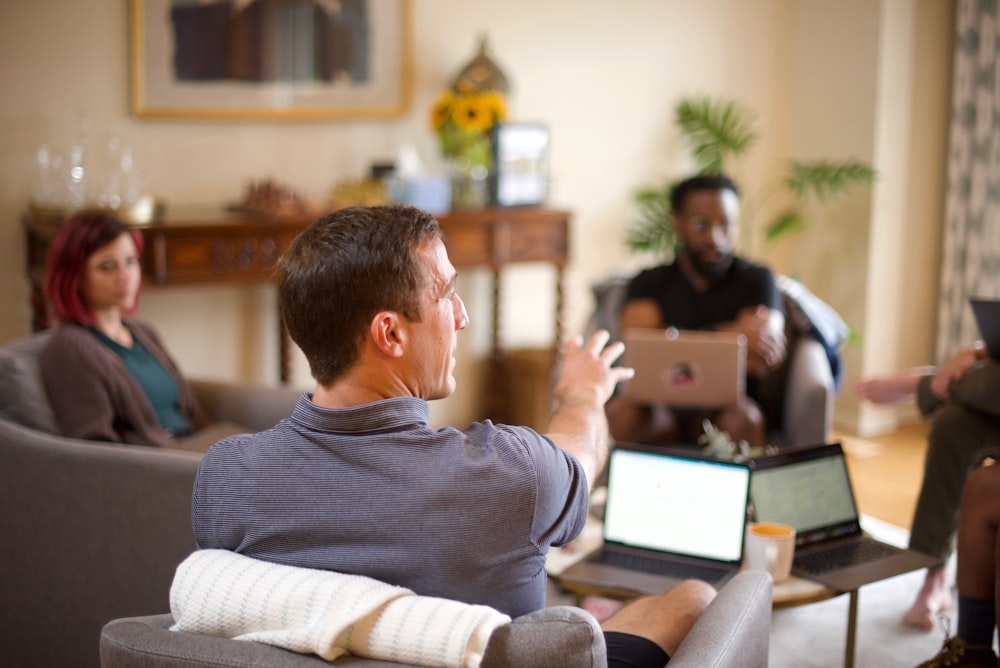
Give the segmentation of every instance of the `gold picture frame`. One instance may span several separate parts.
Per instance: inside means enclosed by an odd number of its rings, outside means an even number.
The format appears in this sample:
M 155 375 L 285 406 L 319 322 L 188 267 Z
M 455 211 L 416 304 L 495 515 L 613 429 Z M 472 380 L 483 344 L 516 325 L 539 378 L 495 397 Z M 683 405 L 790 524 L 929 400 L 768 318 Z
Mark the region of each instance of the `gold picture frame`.
M 410 67 L 410 0 L 218 0 L 210 3 L 185 0 L 129 0 L 130 18 L 131 111 L 136 117 L 150 119 L 282 120 L 369 119 L 401 117 L 409 111 L 412 85 Z

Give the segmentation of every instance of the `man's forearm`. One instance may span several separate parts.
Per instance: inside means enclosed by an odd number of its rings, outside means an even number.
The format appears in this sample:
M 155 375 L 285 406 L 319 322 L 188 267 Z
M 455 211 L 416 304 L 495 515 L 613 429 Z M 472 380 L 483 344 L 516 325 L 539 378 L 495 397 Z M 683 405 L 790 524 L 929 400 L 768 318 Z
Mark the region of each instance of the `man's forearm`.
M 576 458 L 583 467 L 588 479 L 588 488 L 592 488 L 595 478 L 604 465 L 610 446 L 610 434 L 602 402 L 584 397 L 574 397 L 560 403 L 552 416 L 546 435 L 557 445 Z

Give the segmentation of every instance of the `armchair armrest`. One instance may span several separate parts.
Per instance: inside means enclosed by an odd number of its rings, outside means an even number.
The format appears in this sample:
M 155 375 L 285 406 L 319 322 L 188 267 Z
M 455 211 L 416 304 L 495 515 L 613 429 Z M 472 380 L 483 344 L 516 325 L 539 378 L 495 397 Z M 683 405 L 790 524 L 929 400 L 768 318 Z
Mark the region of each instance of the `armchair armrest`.
M 331 665 L 313 655 L 297 654 L 266 645 L 168 630 L 173 621 L 171 614 L 115 620 L 105 625 L 100 638 L 101 665 L 111 668 L 136 665 L 140 662 L 149 668 L 177 668 L 181 666 L 262 665 L 303 668 Z M 771 577 L 765 573 L 748 571 L 739 574 L 722 588 L 669 662 L 672 667 L 723 668 L 767 665 L 771 611 Z M 483 668 L 540 668 L 555 665 L 600 667 L 607 663 L 603 634 L 591 614 L 577 608 L 556 606 L 521 617 L 495 631 L 483 659 Z M 333 666 L 391 667 L 399 664 L 346 655 L 334 662 Z
M 544 668 L 557 665 L 598 668 L 607 665 L 607 654 L 602 630 L 594 617 L 582 609 L 569 606 L 553 606 L 514 619 L 511 624 L 500 627 L 493 633 L 483 659 L 482 668 L 531 667 Z
M 810 336 L 800 336 L 794 350 L 784 395 L 785 437 L 787 446 L 813 445 L 825 442 L 832 426 L 834 384 L 829 362 L 822 344 Z
M 741 668 L 747 666 L 766 666 L 768 662 L 769 636 L 772 607 L 772 582 L 769 574 L 756 571 L 744 571 L 725 584 L 691 630 L 670 660 L 671 668 L 690 667 L 709 668 Z
M 113 620 L 105 625 L 100 636 L 101 665 L 108 668 L 142 665 L 148 668 L 174 668 L 198 666 L 272 666 L 276 668 L 322 668 L 331 664 L 312 654 L 298 654 L 270 645 L 169 630 L 174 620 L 170 614 Z M 491 638 L 482 663 L 482 668 L 547 668 L 551 666 L 572 666 L 576 668 L 600 668 L 607 665 L 603 633 L 591 614 L 577 608 L 557 606 L 526 615 L 496 630 Z M 380 668 L 402 668 L 405 664 L 348 655 L 337 659 L 332 665 L 337 667 Z
M 189 382 L 204 410 L 216 420 L 233 422 L 257 430 L 268 429 L 290 415 L 302 391 L 290 388 L 248 385 L 239 385 L 234 383 L 197 379 L 191 379 Z

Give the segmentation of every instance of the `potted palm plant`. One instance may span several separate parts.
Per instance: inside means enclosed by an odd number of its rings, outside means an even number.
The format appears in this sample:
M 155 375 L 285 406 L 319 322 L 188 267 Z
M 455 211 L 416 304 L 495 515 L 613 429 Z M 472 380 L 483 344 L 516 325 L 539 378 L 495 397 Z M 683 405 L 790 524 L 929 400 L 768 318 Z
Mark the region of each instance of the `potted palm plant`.
M 810 161 L 789 160 L 786 167 L 758 198 L 743 196 L 743 219 L 753 225 L 754 210 L 774 196 L 784 193 L 790 204 L 765 223 L 763 238 L 770 244 L 805 228 L 807 222 L 801 208 L 811 198 L 821 202 L 843 195 L 855 187 L 872 183 L 876 176 L 875 170 L 863 161 L 852 159 L 837 160 L 821 159 Z M 724 172 L 732 161 L 746 154 L 758 137 L 754 125 L 755 117 L 751 111 L 737 102 L 721 98 L 694 97 L 681 100 L 676 109 L 675 120 L 692 159 L 701 173 Z M 659 187 L 642 188 L 635 196 L 639 214 L 627 229 L 626 244 L 633 251 L 654 253 L 662 257 L 672 256 L 676 243 L 675 233 L 670 220 L 669 183 Z

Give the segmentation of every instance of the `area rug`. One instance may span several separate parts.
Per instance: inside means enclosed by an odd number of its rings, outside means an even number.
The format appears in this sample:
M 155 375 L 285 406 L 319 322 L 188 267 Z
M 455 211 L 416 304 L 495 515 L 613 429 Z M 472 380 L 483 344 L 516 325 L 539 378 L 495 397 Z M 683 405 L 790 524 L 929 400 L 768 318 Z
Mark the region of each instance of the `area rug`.
M 868 585 L 859 590 L 855 665 L 859 668 L 892 668 L 900 666 L 914 666 L 934 656 L 943 644 L 947 624 L 953 634 L 956 627 L 956 616 L 954 608 L 944 615 L 944 620 L 933 633 L 927 634 L 904 627 L 900 621 L 923 582 L 925 571 L 918 571 Z M 844 665 L 849 597 L 844 595 L 834 599 L 801 607 L 775 610 L 772 616 L 769 668 L 830 668 Z M 873 518 L 863 517 L 862 522 L 864 529 L 880 540 L 904 547 L 909 537 L 906 530 Z M 948 564 L 950 582 L 954 582 L 955 557 Z

